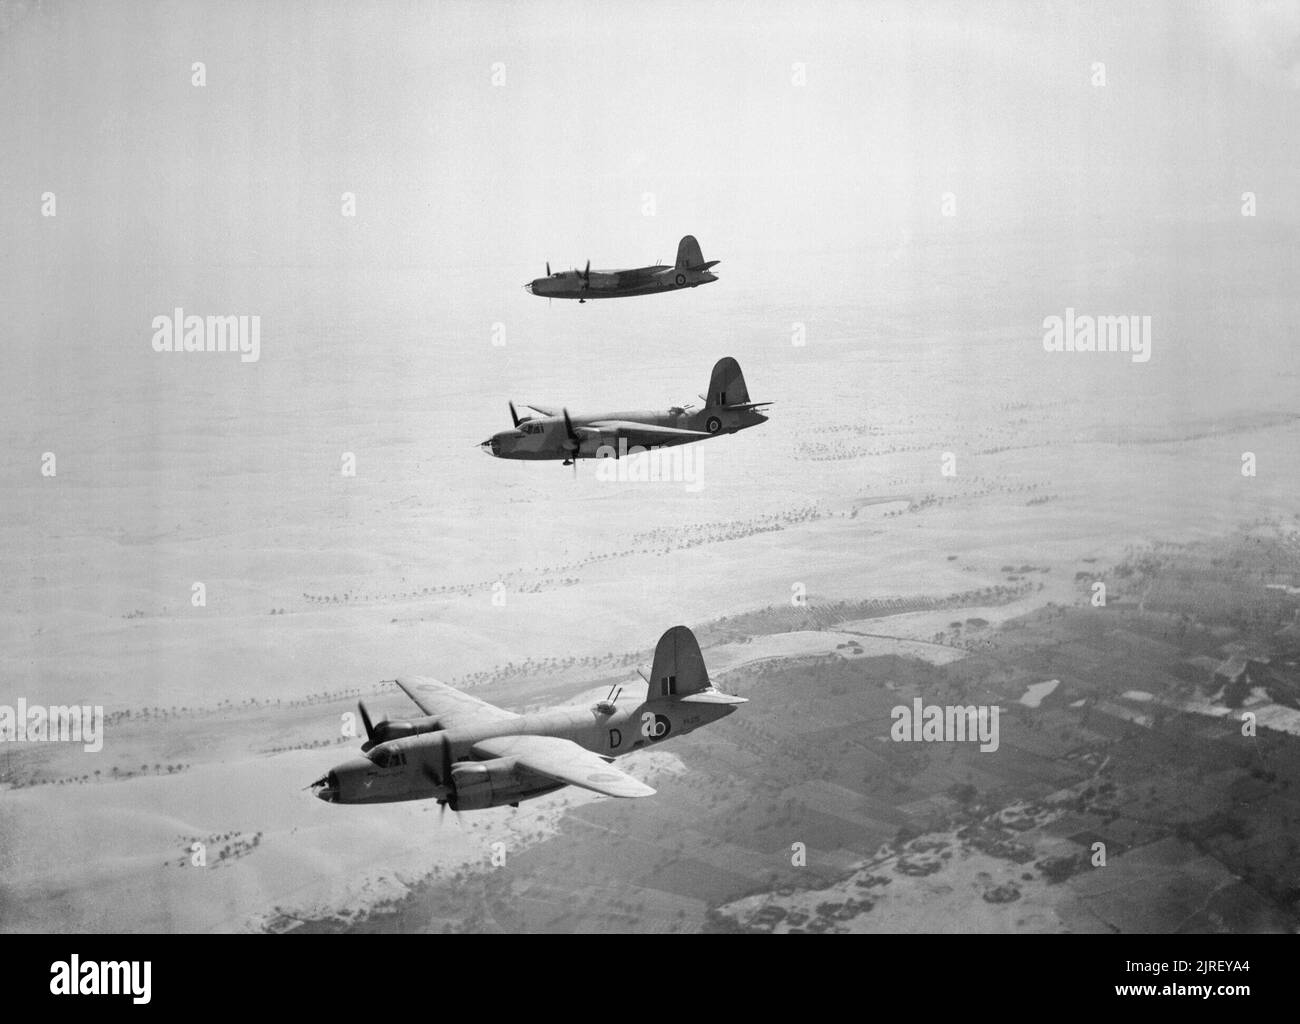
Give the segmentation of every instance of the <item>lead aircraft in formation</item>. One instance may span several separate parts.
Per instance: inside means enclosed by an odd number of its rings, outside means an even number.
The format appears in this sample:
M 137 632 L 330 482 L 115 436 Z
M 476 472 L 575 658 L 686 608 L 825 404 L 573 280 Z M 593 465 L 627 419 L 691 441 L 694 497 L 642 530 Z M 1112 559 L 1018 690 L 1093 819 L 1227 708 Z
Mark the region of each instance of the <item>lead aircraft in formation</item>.
M 361 756 L 342 763 L 312 784 L 316 796 L 329 803 L 355 804 L 434 799 L 445 808 L 464 811 L 518 803 L 572 785 L 616 798 L 646 797 L 656 791 L 612 764 L 616 757 L 695 730 L 730 714 L 747 700 L 720 691 L 711 684 L 696 637 L 686 626 L 677 625 L 665 632 L 657 645 L 644 699 L 623 697 L 621 687 L 591 705 L 520 714 L 501 709 L 429 677 L 401 677 L 394 681 L 412 700 L 423 716 L 406 721 L 373 723 L 363 702 L 358 707 L 367 735 Z

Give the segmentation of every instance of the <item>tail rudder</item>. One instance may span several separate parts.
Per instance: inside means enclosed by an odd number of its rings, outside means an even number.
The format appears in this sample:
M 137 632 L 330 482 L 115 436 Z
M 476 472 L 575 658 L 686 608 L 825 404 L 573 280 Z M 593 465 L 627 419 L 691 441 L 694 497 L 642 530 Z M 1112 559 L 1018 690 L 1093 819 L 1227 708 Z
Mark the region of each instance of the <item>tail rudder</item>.
M 737 361 L 731 357 L 724 357 L 715 364 L 706 396 L 708 407 L 746 404 L 751 402 L 743 374 Z
M 698 642 L 691 629 L 679 624 L 664 632 L 656 648 L 648 688 L 648 699 L 690 695 L 712 688 Z
M 691 235 L 683 236 L 679 244 L 676 262 L 676 270 L 686 270 L 700 267 L 704 262 L 701 249 L 695 237 Z

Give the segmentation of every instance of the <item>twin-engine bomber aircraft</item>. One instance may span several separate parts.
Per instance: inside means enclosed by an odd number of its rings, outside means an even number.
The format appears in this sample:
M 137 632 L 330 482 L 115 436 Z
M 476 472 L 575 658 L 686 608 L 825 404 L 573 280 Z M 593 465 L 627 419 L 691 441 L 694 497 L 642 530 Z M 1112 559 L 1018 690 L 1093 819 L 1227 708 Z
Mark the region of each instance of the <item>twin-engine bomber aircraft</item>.
M 539 416 L 519 416 L 512 401 L 508 402 L 515 429 L 499 432 L 479 445 L 486 452 L 498 458 L 530 460 L 563 460 L 563 465 L 572 465 L 575 459 L 618 456 L 634 446 L 648 448 L 686 444 L 722 433 L 733 433 L 765 422 L 768 417 L 759 411 L 773 402 L 751 402 L 741 369 L 734 358 L 724 357 L 714 365 L 703 409 L 692 411 L 692 406 L 674 407 L 664 411 L 633 411 L 571 417 L 566 408 L 558 416 L 553 408 L 528 405 Z
M 693 287 L 719 279 L 709 270 L 721 261 L 704 261 L 699 244 L 692 235 L 681 238 L 675 266 L 659 265 L 612 271 L 592 271 L 589 259 L 585 269 L 552 273 L 548 262 L 546 266 L 547 276 L 536 279 L 523 287 L 532 294 L 549 298 L 577 299 L 580 303 L 590 299 L 635 296 Z
M 400 678 L 395 681 L 427 717 L 404 722 L 372 722 L 364 704 L 358 705 L 368 736 L 361 757 L 342 763 L 312 784 L 317 797 L 331 803 L 378 803 L 432 798 L 456 811 L 511 805 L 572 785 L 614 797 L 632 798 L 652 795 L 656 791 L 610 764 L 615 757 L 706 725 L 733 712 L 746 699 L 726 694 L 712 687 L 697 640 L 689 628 L 678 625 L 666 631 L 657 645 L 645 701 L 619 700 L 622 688 L 590 707 L 561 708 L 521 715 L 508 712 L 425 676 Z

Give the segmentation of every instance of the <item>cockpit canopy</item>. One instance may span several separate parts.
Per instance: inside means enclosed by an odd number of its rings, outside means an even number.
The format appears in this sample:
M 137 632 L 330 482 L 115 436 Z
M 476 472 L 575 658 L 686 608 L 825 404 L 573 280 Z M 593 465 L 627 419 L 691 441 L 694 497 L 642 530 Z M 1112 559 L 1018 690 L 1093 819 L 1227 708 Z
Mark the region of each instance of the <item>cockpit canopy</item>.
M 405 753 L 398 748 L 386 744 L 382 744 L 373 748 L 365 753 L 365 756 L 380 768 L 387 768 L 399 766 L 406 763 Z

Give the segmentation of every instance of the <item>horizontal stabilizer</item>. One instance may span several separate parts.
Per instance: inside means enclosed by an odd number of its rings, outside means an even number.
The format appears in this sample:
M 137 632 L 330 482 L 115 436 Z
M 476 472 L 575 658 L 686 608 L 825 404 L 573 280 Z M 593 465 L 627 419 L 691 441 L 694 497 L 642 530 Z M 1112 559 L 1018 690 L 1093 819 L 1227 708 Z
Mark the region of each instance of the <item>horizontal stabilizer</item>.
M 715 689 L 710 689 L 680 697 L 679 701 L 683 703 L 703 703 L 721 705 L 738 705 L 748 702 L 748 699 L 724 693 Z

